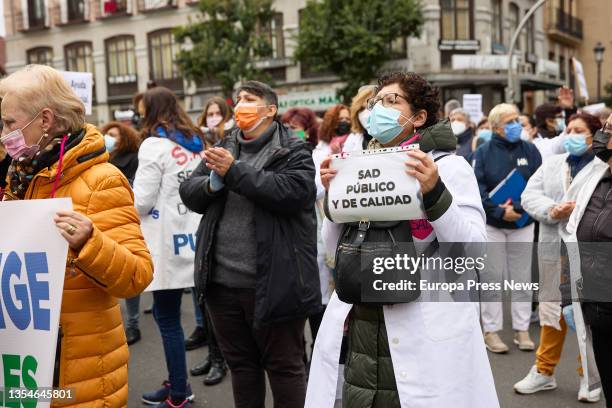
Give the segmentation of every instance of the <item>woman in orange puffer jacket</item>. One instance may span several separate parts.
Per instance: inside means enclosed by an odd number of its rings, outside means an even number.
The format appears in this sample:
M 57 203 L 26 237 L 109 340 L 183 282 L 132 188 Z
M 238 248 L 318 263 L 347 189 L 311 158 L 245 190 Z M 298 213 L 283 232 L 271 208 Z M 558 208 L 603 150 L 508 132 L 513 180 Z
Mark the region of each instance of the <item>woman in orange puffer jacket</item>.
M 139 218 L 133 204 L 133 195 L 126 179 L 117 168 L 109 164 L 103 137 L 94 126 L 86 124 L 83 104 L 57 71 L 47 66 L 30 65 L 0 81 L 3 120 L 2 141 L 13 160 L 9 172 L 4 200 L 20 200 L 71 197 L 74 211 L 59 213 L 55 218 L 56 225 L 70 246 L 67 263 L 60 319 L 60 329 L 54 386 L 74 389 L 75 399 L 60 406 L 99 407 L 126 407 L 128 394 L 128 352 L 118 299 L 131 297 L 143 291 L 152 280 L 153 270 L 152 261 L 140 229 Z

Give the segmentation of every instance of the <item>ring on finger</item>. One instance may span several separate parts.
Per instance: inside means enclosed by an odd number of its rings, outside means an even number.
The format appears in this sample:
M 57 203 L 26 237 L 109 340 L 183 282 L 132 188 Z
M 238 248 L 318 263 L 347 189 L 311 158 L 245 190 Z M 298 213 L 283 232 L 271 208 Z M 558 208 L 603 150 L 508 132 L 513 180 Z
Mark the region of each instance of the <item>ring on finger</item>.
M 76 231 L 76 227 L 74 225 L 70 224 L 66 230 L 68 234 L 72 236 Z

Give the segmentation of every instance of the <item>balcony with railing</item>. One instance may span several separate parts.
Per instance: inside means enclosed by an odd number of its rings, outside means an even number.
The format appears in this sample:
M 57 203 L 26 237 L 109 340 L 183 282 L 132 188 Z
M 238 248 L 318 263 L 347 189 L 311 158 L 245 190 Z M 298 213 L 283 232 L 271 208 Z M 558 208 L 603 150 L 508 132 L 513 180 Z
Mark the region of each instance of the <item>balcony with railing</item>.
M 566 12 L 565 10 L 557 8 L 558 9 L 554 9 L 553 17 L 550 22 L 548 30 L 548 34 L 556 40 L 573 45 L 575 45 L 581 42 L 583 38 L 583 24 L 582 20 Z
M 109 18 L 125 16 L 131 15 L 131 9 L 129 6 L 129 0 L 101 0 L 101 5 L 102 9 L 100 18 Z
M 67 14 L 67 23 L 71 24 L 72 23 L 78 23 L 83 22 L 88 20 L 88 16 L 86 14 L 86 0 L 66 0 Z
M 138 5 L 138 9 L 140 13 L 146 13 L 163 10 L 172 9 L 177 8 L 178 4 L 177 0 L 137 0 Z

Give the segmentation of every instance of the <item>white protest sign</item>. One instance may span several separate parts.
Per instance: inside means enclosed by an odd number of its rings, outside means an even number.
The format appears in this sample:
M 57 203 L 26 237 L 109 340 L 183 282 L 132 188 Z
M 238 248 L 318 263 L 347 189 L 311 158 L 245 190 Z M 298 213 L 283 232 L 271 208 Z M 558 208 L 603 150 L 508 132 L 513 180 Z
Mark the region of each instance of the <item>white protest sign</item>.
M 59 233 L 52 219 L 58 210 L 72 210 L 72 203 L 69 198 L 56 199 L 10 201 L 0 202 L 0 218 L 3 232 L 0 236 L 0 386 L 0 406 L 15 407 L 49 407 L 48 392 L 53 383 L 54 366 L 68 246 L 67 242 Z
M 606 104 L 604 103 L 597 103 L 599 104 L 594 104 L 585 106 L 581 108 L 582 110 L 583 111 L 592 115 L 596 115 L 600 112 L 604 110 L 606 108 Z
M 574 69 L 580 94 L 584 99 L 588 100 L 589 98 L 587 84 L 582 63 L 578 60 L 576 58 L 572 58 L 573 62 Z
M 332 156 L 331 168 L 337 169 L 337 175 L 331 180 L 327 201 L 328 209 L 334 223 L 365 221 L 392 221 L 421 219 L 426 218 L 422 206 L 422 200 L 419 183 L 415 178 L 407 174 L 405 163 L 410 159 L 406 152 L 415 145 L 408 148 L 401 147 L 368 151 L 343 153 Z
M 483 98 L 481 94 L 464 94 L 463 97 L 463 105 L 462 103 L 463 110 L 467 112 L 470 116 L 470 121 L 475 124 L 479 123 L 483 116 L 482 108 Z
M 92 115 L 93 82 L 93 75 L 89 72 L 77 72 L 61 71 L 62 74 L 75 93 L 82 101 L 85 107 L 86 115 Z

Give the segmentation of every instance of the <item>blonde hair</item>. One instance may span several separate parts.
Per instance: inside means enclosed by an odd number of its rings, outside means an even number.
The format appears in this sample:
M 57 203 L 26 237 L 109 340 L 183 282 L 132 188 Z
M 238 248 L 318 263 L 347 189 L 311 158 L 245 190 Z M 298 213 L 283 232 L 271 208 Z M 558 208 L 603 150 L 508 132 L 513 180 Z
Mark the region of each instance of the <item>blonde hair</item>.
M 488 119 L 491 129 L 496 129 L 501 128 L 502 122 L 502 117 L 507 114 L 516 113 L 518 114 L 519 112 L 516 106 L 512 104 L 503 103 L 496 106 L 491 110 L 489 114 Z
M 8 96 L 15 97 L 15 101 L 23 112 L 28 113 L 31 118 L 46 108 L 50 109 L 54 113 L 57 123 L 54 130 L 58 132 L 79 130 L 85 125 L 85 107 L 61 74 L 53 68 L 48 66 L 31 64 L 13 73 L 0 81 L 0 99 Z
M 364 109 L 363 106 L 368 98 L 375 96 L 375 85 L 365 86 L 361 88 L 357 95 L 353 97 L 350 108 L 350 115 L 352 127 L 352 131 L 356 133 L 365 133 L 365 130 L 362 125 L 360 121 L 358 116 L 360 112 Z

